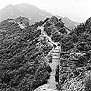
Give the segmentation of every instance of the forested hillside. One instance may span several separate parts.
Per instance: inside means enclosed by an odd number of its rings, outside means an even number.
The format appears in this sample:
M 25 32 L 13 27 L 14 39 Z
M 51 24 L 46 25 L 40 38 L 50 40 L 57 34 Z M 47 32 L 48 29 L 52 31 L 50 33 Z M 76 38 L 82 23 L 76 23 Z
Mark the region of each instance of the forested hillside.
M 20 17 L 17 22 L 17 19 L 8 19 L 0 23 L 0 87 L 1 91 L 32 91 L 36 88 L 41 84 L 42 84 L 46 83 L 48 78 L 49 78 L 49 74 L 51 71 L 51 69 L 45 61 L 44 57 L 45 57 L 52 48 L 52 46 L 45 41 L 40 37 L 41 33 L 41 30 L 37 30 L 37 24 L 30 26 L 29 26 L 28 22 L 29 21 L 24 21 L 24 19 L 26 20 L 26 18 L 21 17 L 23 18 L 23 24 L 25 22 L 26 26 L 25 24 L 24 28 L 21 28 L 20 24 L 22 24 L 22 20 Z M 20 18 L 20 22 L 19 20 Z
M 48 18 L 39 22 L 36 22 L 32 25 L 29 24 L 29 19 L 28 19 L 24 17 L 18 17 L 14 19 L 9 19 L 9 18 L 5 20 L 0 23 L 0 90 L 3 91 L 33 91 L 40 87 L 40 86 L 44 86 L 44 84 L 53 84 L 49 82 L 53 79 L 49 77 L 54 77 L 55 75 L 55 81 L 57 82 L 56 87 L 57 87 L 56 91 L 58 90 L 63 91 L 91 91 L 91 85 L 90 87 L 91 81 L 90 83 L 91 77 L 91 27 L 91 18 L 89 18 L 86 22 L 79 25 L 73 30 L 71 30 L 65 26 L 65 25 L 61 18 L 59 20 L 57 17 L 53 16 L 50 18 Z M 58 64 L 55 65 L 57 59 L 58 62 L 59 60 Z M 52 72 L 56 70 L 57 71 L 52 74 Z M 55 55 L 51 55 L 53 54 L 53 51 Z M 55 69 L 52 68 L 55 67 Z M 51 88 L 53 91 L 52 87 Z
M 91 81 L 90 83 L 91 79 L 91 27 L 90 29 L 91 25 L 91 18 L 89 18 L 86 22 L 79 25 L 72 31 L 66 36 L 63 38 L 62 38 L 60 42 L 61 46 L 60 66 L 59 71 L 60 71 L 59 74 L 60 74 L 59 79 L 59 90 L 66 91 L 91 91 Z

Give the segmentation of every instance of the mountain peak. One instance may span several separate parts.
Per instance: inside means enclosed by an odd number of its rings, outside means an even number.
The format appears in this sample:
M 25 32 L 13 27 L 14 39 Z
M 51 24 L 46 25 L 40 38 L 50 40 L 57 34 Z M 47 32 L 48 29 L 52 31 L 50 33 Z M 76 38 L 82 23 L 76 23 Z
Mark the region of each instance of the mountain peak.
M 6 6 L 6 7 L 1 10 L 0 11 L 4 11 L 3 12 L 7 10 L 7 11 L 11 12 L 9 11 L 14 10 L 15 12 L 16 8 L 12 5 L 10 4 Z
M 22 4 L 16 4 L 15 7 L 23 7 L 28 8 L 32 8 L 39 9 L 35 6 L 30 4 L 24 3 L 20 3 Z
M 6 8 L 14 8 L 14 6 L 10 4 L 5 7 Z
M 13 5 L 10 4 L 1 10 L 0 11 L 0 22 L 8 18 L 16 18 L 20 16 L 21 16 L 31 19 L 30 22 L 30 24 L 34 24 L 32 23 L 36 22 L 46 19 L 48 17 L 54 16 L 52 14 L 44 10 L 42 10 L 33 5 L 32 5 L 25 3 L 20 3 L 22 4 L 17 4 L 13 6 Z M 79 24 L 72 21 L 66 17 L 63 18 L 64 17 L 57 16 L 58 18 L 62 18 L 63 21 L 67 26 L 67 27 L 72 29 L 72 28 L 76 27 L 74 26 Z M 69 27 L 70 26 L 72 27 Z

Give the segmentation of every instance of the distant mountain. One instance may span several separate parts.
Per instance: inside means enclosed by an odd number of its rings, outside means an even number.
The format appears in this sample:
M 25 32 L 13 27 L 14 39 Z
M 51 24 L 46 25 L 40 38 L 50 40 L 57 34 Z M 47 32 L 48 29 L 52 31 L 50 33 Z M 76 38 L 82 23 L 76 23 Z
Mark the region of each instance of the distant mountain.
M 75 28 L 77 25 L 81 24 L 80 23 L 72 21 L 68 18 L 67 17 L 63 17 L 65 18 L 62 18 L 62 21 L 66 24 L 64 25 L 70 29 L 71 29 Z
M 49 17 L 54 16 L 52 14 L 44 10 L 38 9 L 36 6 L 27 4 L 25 3 L 21 3 L 23 4 L 18 4 L 14 6 L 13 5 L 9 5 L 4 8 L 1 10 L 0 11 L 0 22 L 8 18 L 16 18 L 20 16 L 22 16 L 28 18 L 30 20 L 30 24 L 32 24 L 32 23 L 46 19 L 46 17 Z M 63 19 L 61 20 L 66 24 L 64 25 L 71 29 L 75 27 L 75 26 L 79 24 L 79 23 L 72 21 L 68 18 L 66 17 L 62 18 L 64 17 L 59 17 Z
M 74 29 L 74 28 L 81 23 L 77 22 L 71 20 L 67 17 L 57 16 L 57 17 L 62 19 L 62 22 L 66 23 L 64 25 L 70 29 Z
M 22 13 L 12 5 L 9 5 L 7 6 L 1 10 L 0 11 L 0 21 L 2 21 L 8 18 L 15 18 L 22 15 Z
M 0 11 L 0 21 L 2 21 L 8 18 L 16 18 L 20 16 L 23 16 L 30 19 L 32 24 L 33 22 L 34 24 L 34 22 L 42 20 L 46 18 L 47 17 L 51 17 L 52 15 L 52 14 L 47 12 L 43 10 L 41 10 L 36 7 L 35 6 L 23 3 L 22 4 L 18 4 L 14 6 L 13 5 L 9 5 L 4 8 L 1 10 Z
M 52 15 L 53 14 L 46 12 L 48 11 L 41 10 L 34 6 L 35 5 L 31 5 L 24 3 L 20 4 L 15 5 L 15 8 L 19 10 L 20 11 L 22 11 L 20 12 L 24 14 L 22 15 L 32 20 L 30 21 L 32 22 L 39 21 L 45 19 L 47 17 L 51 17 Z

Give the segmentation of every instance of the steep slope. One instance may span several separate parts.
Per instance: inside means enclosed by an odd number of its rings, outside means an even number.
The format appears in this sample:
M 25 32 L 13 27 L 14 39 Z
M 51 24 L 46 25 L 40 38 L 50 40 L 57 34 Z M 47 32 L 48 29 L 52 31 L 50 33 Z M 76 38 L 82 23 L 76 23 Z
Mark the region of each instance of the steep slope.
M 46 63 L 46 61 L 44 57 L 49 53 L 52 48 L 52 46 L 48 43 L 47 42 L 42 36 L 41 38 L 41 30 L 37 30 L 37 28 L 36 26 L 37 24 L 31 26 L 29 26 L 29 25 L 23 28 L 22 29 L 19 23 L 20 22 L 25 22 L 22 24 L 27 24 L 25 23 L 27 19 L 23 17 L 23 18 L 20 17 L 16 19 L 9 19 L 5 20 L 0 23 L 0 90 L 3 91 L 3 90 L 7 91 L 32 91 L 41 85 L 47 83 L 47 81 L 50 75 L 51 70 L 50 66 Z M 25 20 L 22 20 L 23 19 Z
M 0 74 L 0 89 L 1 91 L 5 90 L 14 91 L 36 91 L 37 89 L 42 87 L 42 91 L 44 90 L 48 91 L 52 90 L 53 91 L 57 91 L 57 89 L 61 90 L 62 91 L 82 91 L 80 90 L 87 91 L 91 91 L 90 85 L 91 83 L 91 18 L 89 18 L 86 22 L 79 25 L 72 31 L 66 27 L 62 21 L 62 19 L 58 19 L 57 17 L 53 16 L 51 17 L 39 22 L 37 22 L 30 26 L 29 24 L 29 20 L 27 18 L 23 17 L 19 17 L 15 19 L 7 19 L 0 23 Z M 55 71 L 58 70 L 59 74 Z M 59 77 L 59 79 L 56 78 Z
M 55 51 L 56 51 L 55 48 L 59 46 L 61 51 L 60 51 L 59 66 L 59 75 L 56 77 L 59 77 L 59 83 L 57 85 L 58 90 L 65 91 L 91 91 L 91 18 L 89 18 L 86 22 L 81 24 L 76 27 L 73 31 L 67 32 L 67 30 L 61 20 L 54 16 L 48 19 L 47 18 L 46 24 L 45 22 L 43 26 L 44 28 L 45 33 L 46 31 L 47 36 L 50 36 L 47 38 L 52 38 L 49 40 L 53 41 L 50 43 L 54 44 L 54 50 Z M 51 76 L 49 78 L 49 83 L 42 85 L 42 90 L 38 90 L 41 91 L 47 91 L 54 90 L 55 84 L 54 73 L 53 73 L 56 66 L 54 65 L 58 64 L 54 62 L 59 60 L 55 59 L 57 60 L 54 59 L 59 55 L 57 55 L 59 53 L 57 50 L 57 54 L 55 52 L 54 53 L 50 59 L 49 61 L 52 63 L 49 63 L 51 68 L 52 68 L 52 72 L 50 74 Z M 49 89 L 45 89 L 49 87 L 49 88 L 51 87 L 52 88 L 48 90 Z M 57 42 L 59 44 L 57 45 L 55 45 Z M 50 86 L 54 86 L 52 87 Z M 48 85 L 49 84 L 51 85 Z M 41 86 L 40 87 L 41 89 Z
M 51 51 L 50 51 L 46 57 L 48 63 L 52 70 L 52 73 L 51 71 L 50 76 L 47 83 L 42 85 L 43 86 L 38 87 L 35 91 L 59 91 L 57 90 L 57 86 L 59 82 L 58 80 L 57 80 L 59 76 L 58 75 L 56 72 L 58 66 L 60 62 L 60 55 L 61 49 L 59 44 L 58 46 L 59 41 L 61 40 L 62 36 L 66 35 L 68 32 L 68 31 L 65 27 L 63 22 L 56 17 L 54 16 L 53 16 L 50 18 L 45 20 L 45 21 L 42 26 L 39 27 L 39 29 L 41 29 L 43 34 L 41 35 L 44 36 L 45 36 L 53 47 Z
M 91 88 L 91 18 L 89 18 L 89 19 L 85 21 L 87 22 L 81 24 L 76 28 L 72 31 L 60 41 L 61 47 L 60 62 L 59 75 L 60 73 L 59 78 L 59 90 L 64 91 L 89 91 L 91 90 L 90 86 Z
M 1 87 L 0 85 L 0 90 L 10 90 L 17 91 L 15 90 L 22 91 L 33 91 L 40 86 L 47 84 L 49 84 L 50 89 L 54 89 L 52 90 L 56 89 L 56 84 L 59 82 L 56 82 L 55 77 L 56 73 L 56 69 L 58 64 L 56 61 L 57 61 L 54 54 L 52 57 L 52 63 L 49 62 L 47 57 L 52 49 L 53 49 L 53 47 L 57 46 L 57 42 L 61 39 L 59 36 L 63 34 L 67 34 L 67 32 L 64 26 L 63 27 L 63 23 L 54 16 L 50 18 L 43 21 L 37 22 L 34 24 L 30 26 L 28 23 L 29 23 L 28 19 L 23 17 L 19 17 L 15 19 L 9 19 L 5 20 L 0 23 L 0 61 L 0 81 Z M 51 30 L 51 36 L 49 36 L 47 31 L 44 31 L 44 28 L 48 28 L 49 27 Z M 48 27 L 48 22 L 52 24 L 50 27 L 49 25 Z M 24 25 L 25 23 L 25 27 L 21 27 L 22 23 Z M 38 27 L 43 27 L 43 31 Z M 56 47 L 53 52 L 57 51 Z M 52 36 L 55 36 L 55 34 L 59 35 L 55 37 Z M 59 57 L 59 53 L 56 55 Z M 59 48 L 58 51 L 59 52 Z M 55 64 L 56 62 L 57 64 Z M 53 83 L 52 81 L 53 79 Z M 62 30 L 63 29 L 65 30 Z M 57 38 L 58 37 L 58 40 Z M 55 85 L 55 88 L 54 87 Z

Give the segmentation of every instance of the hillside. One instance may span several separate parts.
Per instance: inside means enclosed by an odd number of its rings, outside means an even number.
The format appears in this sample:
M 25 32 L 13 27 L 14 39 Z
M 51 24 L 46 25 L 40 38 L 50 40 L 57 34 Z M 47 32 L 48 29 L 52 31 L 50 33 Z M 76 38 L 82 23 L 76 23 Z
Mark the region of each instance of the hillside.
M 58 86 L 59 90 L 62 89 L 62 91 L 81 91 L 81 90 L 85 91 L 89 91 L 91 90 L 90 86 L 91 88 L 91 81 L 90 83 L 91 79 L 91 18 L 90 18 L 86 20 L 86 22 L 79 25 L 74 30 L 70 32 L 67 36 L 63 37 L 64 38 L 60 40 L 61 48 L 60 65 L 59 74 L 60 74 L 59 78 L 59 82 Z
M 22 91 L 33 91 L 40 86 L 46 84 L 51 81 L 50 79 L 53 74 L 55 79 L 56 67 L 55 65 L 55 72 L 52 74 L 51 72 L 53 71 L 52 68 L 54 63 L 50 64 L 49 60 L 48 62 L 49 57 L 48 56 L 50 52 L 54 47 L 57 41 L 58 43 L 59 41 L 64 34 L 67 34 L 67 30 L 65 27 L 63 22 L 59 20 L 54 16 L 53 17 L 45 19 L 44 21 L 37 22 L 34 24 L 30 26 L 29 23 L 29 19 L 28 19 L 24 17 L 20 17 L 13 19 L 9 19 L 5 20 L 0 23 L 0 61 L 1 59 L 0 66 L 1 64 L 0 73 L 0 90 L 4 90 L 17 91 L 15 90 Z M 49 28 L 51 31 L 46 30 Z M 44 27 L 43 31 L 42 28 L 42 27 Z M 52 84 L 51 86 L 53 86 Z M 55 80 L 54 81 L 55 83 Z
M 87 19 L 85 23 L 82 23 L 75 28 L 72 31 L 66 27 L 64 23 L 60 17 L 60 19 L 55 16 L 50 17 L 52 18 L 47 18 L 44 20 L 35 23 L 31 25 L 29 25 L 29 19 L 24 17 L 19 17 L 12 19 L 9 18 L 5 20 L 0 23 L 0 74 L 0 90 L 3 91 L 31 91 L 35 91 L 38 89 L 46 89 L 46 91 L 50 90 L 55 91 L 61 90 L 64 91 L 80 91 L 84 89 L 83 91 L 91 91 L 90 87 L 91 81 L 90 83 L 91 77 L 91 18 Z
M 52 46 L 41 38 L 41 30 L 35 30 L 37 29 L 36 25 L 29 26 L 29 22 L 26 20 L 29 20 L 23 17 L 18 17 L 20 18 L 13 19 L 9 19 L 5 20 L 0 23 L 0 61 L 0 89 L 1 91 L 5 90 L 14 91 L 34 91 L 34 89 L 43 84 L 47 82 L 47 80 L 49 77 L 49 73 L 51 72 L 51 68 L 50 67 L 46 62 L 44 58 L 52 48 Z M 24 27 L 22 28 L 21 29 L 21 25 L 22 23 Z

